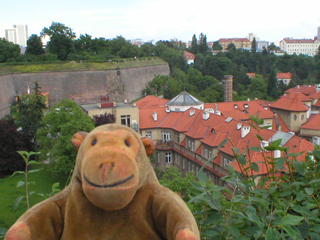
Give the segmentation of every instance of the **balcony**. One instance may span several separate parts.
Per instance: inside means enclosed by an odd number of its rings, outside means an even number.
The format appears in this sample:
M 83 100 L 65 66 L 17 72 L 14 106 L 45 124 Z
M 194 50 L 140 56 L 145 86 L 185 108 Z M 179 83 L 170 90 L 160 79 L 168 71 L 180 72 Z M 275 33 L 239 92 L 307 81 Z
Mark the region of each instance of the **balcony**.
M 171 141 L 161 140 L 157 140 L 156 145 L 156 149 L 159 150 L 172 150 L 174 145 L 173 142 L 174 141 L 169 140 Z

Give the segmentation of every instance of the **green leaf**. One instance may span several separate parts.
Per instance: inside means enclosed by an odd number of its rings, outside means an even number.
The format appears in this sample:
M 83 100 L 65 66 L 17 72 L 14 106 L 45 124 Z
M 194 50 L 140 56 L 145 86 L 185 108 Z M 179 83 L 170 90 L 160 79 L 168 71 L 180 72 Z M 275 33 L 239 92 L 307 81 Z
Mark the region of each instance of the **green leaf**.
M 198 177 L 199 181 L 204 183 L 208 182 L 208 179 L 206 175 L 203 171 L 199 171 L 198 173 Z
M 41 169 L 36 169 L 28 171 L 28 173 L 32 173 L 37 172 L 43 170 Z
M 231 176 L 235 174 L 235 170 L 232 165 L 228 164 L 227 167 L 228 165 L 229 172 Z
M 305 188 L 305 190 L 308 195 L 312 195 L 314 193 L 314 189 L 311 187 L 309 188 Z
M 309 225 L 307 221 L 303 221 L 302 224 L 299 225 L 298 228 L 300 232 L 303 239 L 306 239 L 309 233 Z
M 17 197 L 14 203 L 14 210 L 18 207 L 21 201 L 25 196 L 20 196 L 18 197 Z
M 256 147 L 252 147 L 249 149 L 255 152 L 260 152 L 262 150 L 260 148 Z
M 237 238 L 240 236 L 240 232 L 237 226 L 235 225 L 230 225 L 232 226 L 228 227 L 228 230 L 231 235 Z
M 28 195 L 30 196 L 34 194 L 36 192 L 34 191 L 30 191 Z
M 259 172 L 259 167 L 257 163 L 254 162 L 250 164 L 250 166 L 252 169 L 253 170 L 257 172 Z
M 282 218 L 281 221 L 281 225 L 284 226 L 288 226 L 297 225 L 305 218 L 303 217 L 297 216 L 289 214 L 288 214 Z
M 257 134 L 256 133 L 256 137 L 261 141 L 265 140 L 264 139 L 263 137 Z
M 29 161 L 28 164 L 29 165 L 38 165 L 42 163 L 36 161 L 32 160 L 33 161 Z
M 297 232 L 293 230 L 290 226 L 286 225 L 280 227 L 294 240 L 297 239 Z
M 219 149 L 220 148 L 224 146 L 228 141 L 228 139 L 226 139 L 220 143 L 217 148 Z
M 275 164 L 276 169 L 282 169 L 285 162 L 286 162 L 286 158 L 281 158 L 283 157 L 277 159 L 275 160 L 276 162 L 276 166 Z
M 17 188 L 21 186 L 25 185 L 25 181 L 19 181 L 17 184 Z
M 265 228 L 264 227 L 258 216 L 255 214 L 248 214 L 248 219 L 254 223 L 258 225 L 257 226 L 261 229 Z
M 238 148 L 234 148 L 236 147 L 232 148 L 235 155 L 237 155 L 240 151 L 240 149 Z
M 248 214 L 256 214 L 256 209 L 255 208 L 251 206 L 247 206 L 247 210 L 246 210 Z
M 266 232 L 266 234 L 265 239 L 268 240 L 273 240 L 277 239 L 277 233 L 276 229 L 272 228 L 273 229 L 269 228 Z
M 208 237 L 212 237 L 216 236 L 221 235 L 218 231 L 214 230 L 207 230 L 202 233 L 203 235 Z
M 316 179 L 315 179 L 308 182 L 308 184 L 319 183 L 320 182 L 320 178 Z
M 320 235 L 317 233 L 311 232 L 310 234 L 311 240 L 320 240 Z
M 239 154 L 238 159 L 241 165 L 244 165 L 242 166 L 246 165 L 247 161 L 245 157 L 243 156 L 245 155 L 240 155 Z
M 17 174 L 25 174 L 25 172 L 23 171 L 16 171 L 10 176 L 12 177 Z

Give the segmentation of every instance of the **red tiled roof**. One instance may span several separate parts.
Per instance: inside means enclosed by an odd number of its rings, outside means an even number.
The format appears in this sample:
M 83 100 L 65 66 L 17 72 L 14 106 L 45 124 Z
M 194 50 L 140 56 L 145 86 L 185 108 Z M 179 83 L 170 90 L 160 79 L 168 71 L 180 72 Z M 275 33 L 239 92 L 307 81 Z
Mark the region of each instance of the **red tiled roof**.
M 279 109 L 296 112 L 305 112 L 309 110 L 309 108 L 303 104 L 299 95 L 297 94 L 292 94 L 294 95 L 290 95 L 290 97 L 283 97 L 278 100 L 277 101 L 270 104 L 270 108 L 274 108 Z
M 255 116 L 259 115 L 261 119 L 269 119 L 273 118 L 273 113 L 269 110 L 264 109 L 264 107 L 254 101 L 239 101 L 237 102 L 224 102 L 216 103 L 218 108 L 218 112 L 219 110 L 223 116 L 232 117 L 235 119 L 240 120 L 246 120 L 250 119 L 251 114 Z M 213 103 L 204 104 L 206 109 L 210 108 L 215 109 L 215 104 Z
M 146 108 L 163 107 L 165 107 L 165 103 L 169 101 L 169 100 L 157 97 L 152 95 L 149 95 L 135 102 L 136 106 L 140 108 L 138 109 Z
M 195 55 L 192 53 L 185 51 L 184 50 L 184 55 L 186 59 L 193 59 L 194 60 L 195 59 Z
M 304 85 L 300 86 L 297 86 L 293 88 L 287 90 L 286 93 L 295 92 L 301 92 L 308 96 L 311 94 L 316 92 L 317 90 L 316 91 L 316 86 L 312 85 Z
M 292 73 L 288 72 L 286 73 L 277 73 L 277 74 L 276 78 L 279 79 L 292 79 Z
M 255 73 L 247 73 L 247 76 L 250 78 L 254 78 L 255 77 Z
M 296 94 L 297 95 L 298 95 L 302 102 L 311 102 L 312 100 L 307 96 L 303 93 L 301 92 L 297 92 L 295 93 L 291 93 L 287 94 L 284 96 L 282 97 L 294 98 Z
M 240 42 L 250 42 L 250 40 L 246 38 L 221 38 L 220 37 L 219 42 L 233 42 L 231 41 Z
M 245 173 L 249 175 L 255 174 L 253 175 L 264 175 L 268 174 L 268 170 L 272 169 L 272 164 L 267 164 L 265 160 L 265 158 L 269 158 L 269 162 L 273 157 L 274 152 L 273 151 L 269 151 L 267 152 L 250 152 L 250 154 L 246 157 L 247 159 L 247 163 L 246 165 L 242 167 L 242 170 L 250 166 L 250 161 L 253 162 L 257 163 L 259 167 L 259 171 L 258 172 L 249 170 Z M 294 136 L 283 146 L 285 147 L 289 147 L 289 149 L 288 153 L 299 153 L 303 152 L 302 154 L 294 158 L 299 161 L 304 161 L 306 156 L 308 152 L 313 150 L 313 144 L 306 140 L 298 137 Z M 235 162 L 230 163 L 234 168 L 236 171 L 241 172 L 241 170 L 238 161 L 233 161 Z M 294 157 L 288 157 L 291 159 Z M 281 155 L 282 155 L 283 158 L 283 152 Z M 280 171 L 279 169 L 276 171 Z
M 310 98 L 313 99 L 320 99 L 320 91 L 316 92 L 315 92 L 309 95 Z
M 154 128 L 158 127 L 158 126 L 167 115 L 165 108 L 143 108 L 139 110 L 139 115 L 140 129 L 147 129 Z M 154 112 L 157 113 L 157 121 L 154 121 L 153 114 Z
M 320 113 L 316 115 L 312 118 L 306 123 L 301 126 L 301 129 L 307 129 L 320 130 Z
M 290 39 L 286 38 L 282 40 L 286 41 L 288 43 L 314 43 L 314 40 L 310 39 Z

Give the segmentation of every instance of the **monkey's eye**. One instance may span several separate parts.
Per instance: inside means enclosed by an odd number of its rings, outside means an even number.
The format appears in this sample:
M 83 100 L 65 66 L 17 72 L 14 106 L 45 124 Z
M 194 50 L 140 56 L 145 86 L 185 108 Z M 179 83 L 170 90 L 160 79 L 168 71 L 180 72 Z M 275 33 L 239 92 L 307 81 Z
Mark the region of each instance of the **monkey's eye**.
M 130 147 L 131 144 L 130 144 L 128 140 L 125 140 L 124 142 L 128 148 L 129 147 Z
M 97 143 L 97 139 L 94 139 L 92 142 L 92 146 L 93 146 Z

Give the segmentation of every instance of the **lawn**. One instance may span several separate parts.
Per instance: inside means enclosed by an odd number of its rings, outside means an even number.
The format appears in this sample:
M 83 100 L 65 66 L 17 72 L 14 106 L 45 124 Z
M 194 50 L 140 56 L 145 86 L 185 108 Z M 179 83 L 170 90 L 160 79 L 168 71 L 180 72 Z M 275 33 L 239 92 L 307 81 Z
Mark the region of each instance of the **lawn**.
M 27 209 L 27 205 L 24 197 L 18 206 L 14 211 L 14 204 L 17 197 L 24 195 L 26 190 L 25 185 L 17 188 L 17 183 L 20 181 L 24 181 L 25 176 L 20 174 L 13 176 L 9 176 L 3 179 L 0 179 L 0 228 L 8 229 Z M 46 168 L 46 165 L 35 165 L 39 168 L 43 168 L 40 171 L 28 174 L 28 182 L 35 182 L 35 184 L 29 184 L 30 191 L 36 191 L 29 199 L 31 207 L 32 206 L 41 201 L 45 199 L 45 197 L 39 195 L 39 193 L 46 195 L 50 194 L 52 190 L 52 185 L 57 182 L 61 183 L 59 189 L 64 189 L 66 181 L 66 177 L 61 178 L 57 179 L 53 178 Z

